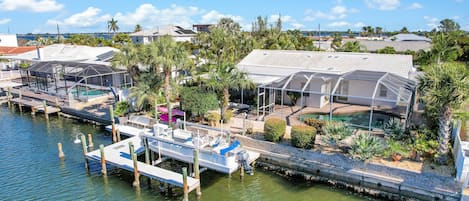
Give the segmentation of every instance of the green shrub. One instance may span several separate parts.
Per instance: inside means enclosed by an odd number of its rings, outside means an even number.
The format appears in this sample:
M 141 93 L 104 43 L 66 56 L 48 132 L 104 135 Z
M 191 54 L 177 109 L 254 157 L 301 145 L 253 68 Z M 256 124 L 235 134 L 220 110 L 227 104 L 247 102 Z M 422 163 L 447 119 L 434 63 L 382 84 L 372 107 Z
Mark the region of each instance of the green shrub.
M 386 150 L 385 148 L 384 154 L 385 156 L 389 156 L 393 154 L 399 154 L 403 156 L 404 157 L 409 157 L 409 151 L 410 153 L 409 147 L 400 142 L 395 140 L 389 139 L 386 144 Z
M 280 119 L 272 118 L 273 119 L 268 119 L 265 121 L 264 128 L 264 136 L 265 140 L 271 141 L 274 142 L 280 141 L 284 134 L 286 129 L 286 123 L 285 121 Z
M 291 133 L 291 144 L 296 147 L 302 148 L 306 148 L 308 149 L 313 147 L 315 139 L 316 134 L 316 130 L 314 127 L 308 126 L 299 125 L 297 126 L 292 126 Z
M 383 145 L 380 140 L 376 137 L 366 134 L 361 134 L 363 135 L 358 135 L 353 141 L 350 151 L 351 156 L 356 159 L 362 160 L 366 160 L 382 154 L 383 149 Z
M 129 103 L 125 101 L 120 101 L 122 102 L 118 102 L 117 101 L 116 106 L 114 110 L 114 114 L 117 116 L 124 116 L 127 112 L 130 107 L 130 104 Z
M 326 123 L 322 120 L 317 119 L 313 118 L 306 118 L 308 119 L 304 119 L 304 123 L 309 126 L 311 126 L 315 128 L 318 134 L 321 134 L 322 133 L 322 129 L 325 124 Z
M 215 112 L 212 112 L 207 115 L 207 119 L 211 127 L 212 126 L 216 126 L 220 120 L 221 119 L 220 114 L 219 114 Z
M 215 93 L 204 90 L 197 87 L 185 87 L 181 89 L 180 94 L 181 109 L 188 112 L 191 117 L 198 117 L 202 116 L 210 110 L 218 108 L 218 101 Z
M 431 158 L 435 157 L 436 150 L 438 146 L 438 141 L 434 139 L 432 139 L 434 135 L 432 131 L 428 129 L 423 129 L 418 131 L 415 137 L 414 143 L 413 147 L 414 145 L 415 150 L 421 154 L 423 154 L 430 157 Z
M 344 123 L 340 122 L 327 122 L 322 128 L 323 130 L 325 142 L 329 144 L 334 146 L 338 143 L 343 140 L 347 137 L 352 135 L 353 130 L 345 125 Z
M 233 117 L 233 113 L 231 109 L 230 111 L 229 109 L 225 111 L 222 118 L 224 120 L 222 121 L 228 123 L 231 119 Z

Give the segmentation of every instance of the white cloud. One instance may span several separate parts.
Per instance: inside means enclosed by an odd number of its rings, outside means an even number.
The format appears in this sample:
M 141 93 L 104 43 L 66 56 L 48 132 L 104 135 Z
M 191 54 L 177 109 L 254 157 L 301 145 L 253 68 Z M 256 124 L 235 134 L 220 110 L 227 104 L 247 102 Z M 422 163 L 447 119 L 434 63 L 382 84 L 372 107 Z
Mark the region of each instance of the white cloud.
M 9 23 L 11 20 L 10 18 L 3 18 L 5 19 L 0 19 L 0 25 Z
M 293 29 L 300 29 L 306 26 L 300 23 L 292 23 L 289 25 L 291 25 Z
M 381 10 L 393 10 L 399 7 L 400 3 L 400 0 L 365 0 L 365 2 L 369 8 L 375 8 Z
M 454 16 L 452 17 L 451 18 L 451 19 L 456 20 L 460 19 L 460 17 L 458 16 Z
M 145 28 L 155 28 L 160 25 L 176 24 L 180 26 L 187 27 L 191 26 L 194 22 L 192 19 L 193 16 L 199 15 L 204 12 L 197 7 L 188 6 L 188 7 L 178 6 L 174 4 L 167 8 L 158 8 L 151 4 L 145 3 L 136 8 L 134 12 L 122 13 L 117 13 L 114 17 L 125 25 L 134 26 L 138 24 L 142 25 Z
M 200 21 L 201 23 L 216 24 L 220 18 L 230 18 L 237 22 L 241 24 L 243 20 L 244 19 L 240 16 L 229 15 L 220 13 L 218 11 L 212 10 L 211 11 L 207 13 L 202 16 Z M 245 27 L 242 28 L 246 29 Z
M 329 24 L 328 25 L 328 26 L 333 27 L 339 27 L 350 26 L 350 23 L 349 23 L 345 21 L 339 21 L 337 22 L 333 22 Z
M 410 10 L 423 8 L 423 6 L 419 3 L 415 2 L 413 3 L 406 8 L 409 9 L 410 9 Z
M 430 27 L 431 28 L 437 28 L 439 24 L 439 19 L 435 17 L 423 16 L 425 17 L 423 17 L 426 22 L 426 25 Z
M 366 24 L 362 22 L 358 22 L 352 25 L 355 27 L 356 27 L 360 28 L 364 26 L 366 26 Z
M 0 2 L 0 10 L 13 11 L 17 10 L 22 11 L 42 12 L 46 12 L 57 11 L 63 8 L 63 4 L 58 3 L 54 0 L 4 0 Z
M 344 6 L 340 5 L 338 5 L 333 7 L 326 13 L 325 13 L 321 11 L 316 11 L 311 9 L 307 9 L 305 12 L 305 16 L 303 20 L 309 22 L 309 21 L 313 21 L 317 19 L 324 19 L 333 20 L 340 19 L 344 19 L 346 18 L 348 14 L 358 12 L 358 10 L 354 8 L 348 8 Z
M 107 14 L 105 14 L 101 15 L 101 9 L 92 7 L 88 7 L 85 11 L 72 15 L 62 21 L 58 20 L 48 20 L 47 23 L 49 25 L 53 25 L 57 24 L 66 26 L 77 27 L 83 28 L 94 27 L 100 24 L 106 24 L 104 23 L 111 19 L 111 15 Z
M 295 21 L 291 16 L 287 15 L 281 15 L 281 19 L 282 23 L 286 23 Z M 274 23 L 278 21 L 279 15 L 277 14 L 273 14 L 275 15 L 270 15 L 269 19 L 268 17 L 268 22 L 270 23 Z

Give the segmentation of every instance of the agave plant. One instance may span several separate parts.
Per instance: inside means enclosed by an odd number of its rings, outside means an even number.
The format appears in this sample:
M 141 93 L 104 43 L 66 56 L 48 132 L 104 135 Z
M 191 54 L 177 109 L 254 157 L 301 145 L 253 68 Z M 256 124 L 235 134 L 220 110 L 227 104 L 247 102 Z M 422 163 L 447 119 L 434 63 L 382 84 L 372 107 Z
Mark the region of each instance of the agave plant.
M 400 135 L 402 132 L 402 127 L 399 119 L 395 118 L 391 118 L 384 126 L 384 130 L 386 134 L 391 135 Z
M 338 143 L 343 140 L 347 137 L 352 135 L 353 130 L 345 125 L 344 123 L 340 122 L 328 122 L 322 129 L 325 136 L 325 143 L 327 143 L 334 146 Z
M 368 134 L 361 134 L 363 135 L 358 135 L 354 140 L 350 150 L 350 153 L 353 158 L 361 160 L 367 160 L 372 158 L 381 154 L 383 150 L 383 145 L 381 141 L 376 137 Z

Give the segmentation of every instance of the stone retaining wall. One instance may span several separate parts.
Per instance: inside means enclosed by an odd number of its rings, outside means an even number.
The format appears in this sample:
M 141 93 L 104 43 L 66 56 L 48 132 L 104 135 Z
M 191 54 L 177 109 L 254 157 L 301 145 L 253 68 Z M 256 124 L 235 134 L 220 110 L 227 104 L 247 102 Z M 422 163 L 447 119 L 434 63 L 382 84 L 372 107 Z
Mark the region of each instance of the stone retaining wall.
M 345 187 L 345 188 L 383 198 L 394 200 L 410 199 L 429 200 L 459 200 L 461 195 L 459 191 L 460 185 L 449 178 L 433 175 L 423 175 L 418 173 L 369 164 L 347 158 L 340 154 L 329 154 L 300 149 L 285 145 L 258 140 L 243 136 L 237 135 L 236 137 L 245 148 L 262 153 L 257 165 L 271 171 L 275 171 L 282 175 L 293 177 L 301 177 L 307 180 L 324 182 L 339 186 Z

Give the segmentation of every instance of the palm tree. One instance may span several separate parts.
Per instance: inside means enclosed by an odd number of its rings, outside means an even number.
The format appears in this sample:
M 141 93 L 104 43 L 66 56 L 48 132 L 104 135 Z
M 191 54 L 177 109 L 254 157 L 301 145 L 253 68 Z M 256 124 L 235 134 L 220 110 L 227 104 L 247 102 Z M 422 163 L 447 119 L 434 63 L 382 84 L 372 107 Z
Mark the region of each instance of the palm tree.
M 432 38 L 432 45 L 431 52 L 432 54 L 435 58 L 437 63 L 440 63 L 442 61 L 453 61 L 457 59 L 462 53 L 462 51 L 460 47 L 456 44 L 456 39 L 449 34 L 446 34 L 442 32 L 438 32 L 440 33 L 435 33 L 435 34 Z
M 130 88 L 131 93 L 130 94 L 131 97 L 135 97 L 136 99 L 136 103 L 138 108 L 142 109 L 147 109 L 146 105 L 153 105 L 160 95 L 161 94 L 161 90 L 162 83 L 161 76 L 155 76 L 154 73 L 150 72 L 141 73 L 138 79 L 138 85 L 136 85 Z
M 377 36 L 381 37 L 381 36 L 383 32 L 383 28 L 381 27 L 375 27 L 375 32 Z
M 348 52 L 360 52 L 361 50 L 361 46 L 359 42 L 360 41 L 348 41 L 344 43 L 341 47 L 340 49 L 339 47 L 339 51 Z
M 113 31 L 113 35 L 115 35 L 115 33 L 119 30 L 119 26 L 117 24 L 118 21 L 113 18 L 107 22 L 108 34 L 109 37 L 109 32 L 112 31 Z
M 138 84 L 139 76 L 140 73 L 139 66 L 144 57 L 142 46 L 137 45 L 133 44 L 126 44 L 121 47 L 120 51 L 115 54 L 113 58 L 112 65 L 114 68 L 118 68 L 122 66 L 126 68 L 127 68 L 132 79 L 135 84 Z
M 172 126 L 171 117 L 172 117 L 171 106 L 171 77 L 173 70 L 179 67 L 186 67 L 189 63 L 189 53 L 185 50 L 183 45 L 177 43 L 169 36 L 163 36 L 148 46 L 146 50 L 149 55 L 145 63 L 151 67 L 156 74 L 163 73 L 164 76 L 163 83 L 164 94 L 167 104 L 169 120 L 171 120 L 168 123 L 170 128 Z
M 134 32 L 137 32 L 142 31 L 142 28 L 140 24 L 136 24 L 134 30 Z
M 467 100 L 469 92 L 469 82 L 467 66 L 461 63 L 456 63 L 453 62 L 449 63 L 432 64 L 423 67 L 425 74 L 419 78 L 419 83 L 418 90 L 423 96 L 421 97 L 425 104 L 427 116 L 432 119 L 427 119 L 433 122 L 438 122 L 438 140 L 439 144 L 438 151 L 438 161 L 442 164 L 446 163 L 447 159 L 447 155 L 449 150 L 448 145 L 450 138 L 450 122 L 453 115 L 453 111 L 461 107 L 462 104 Z
M 400 31 L 400 33 L 409 33 L 408 29 L 406 29 L 408 28 L 404 26 Z
M 221 113 L 222 117 L 228 107 L 229 99 L 230 98 L 229 89 L 244 89 L 251 88 L 255 85 L 248 79 L 246 72 L 239 71 L 237 67 L 232 63 L 227 62 L 216 66 L 216 68 L 211 70 L 209 73 L 208 79 L 206 81 L 206 85 L 210 88 L 217 92 L 219 98 Z

